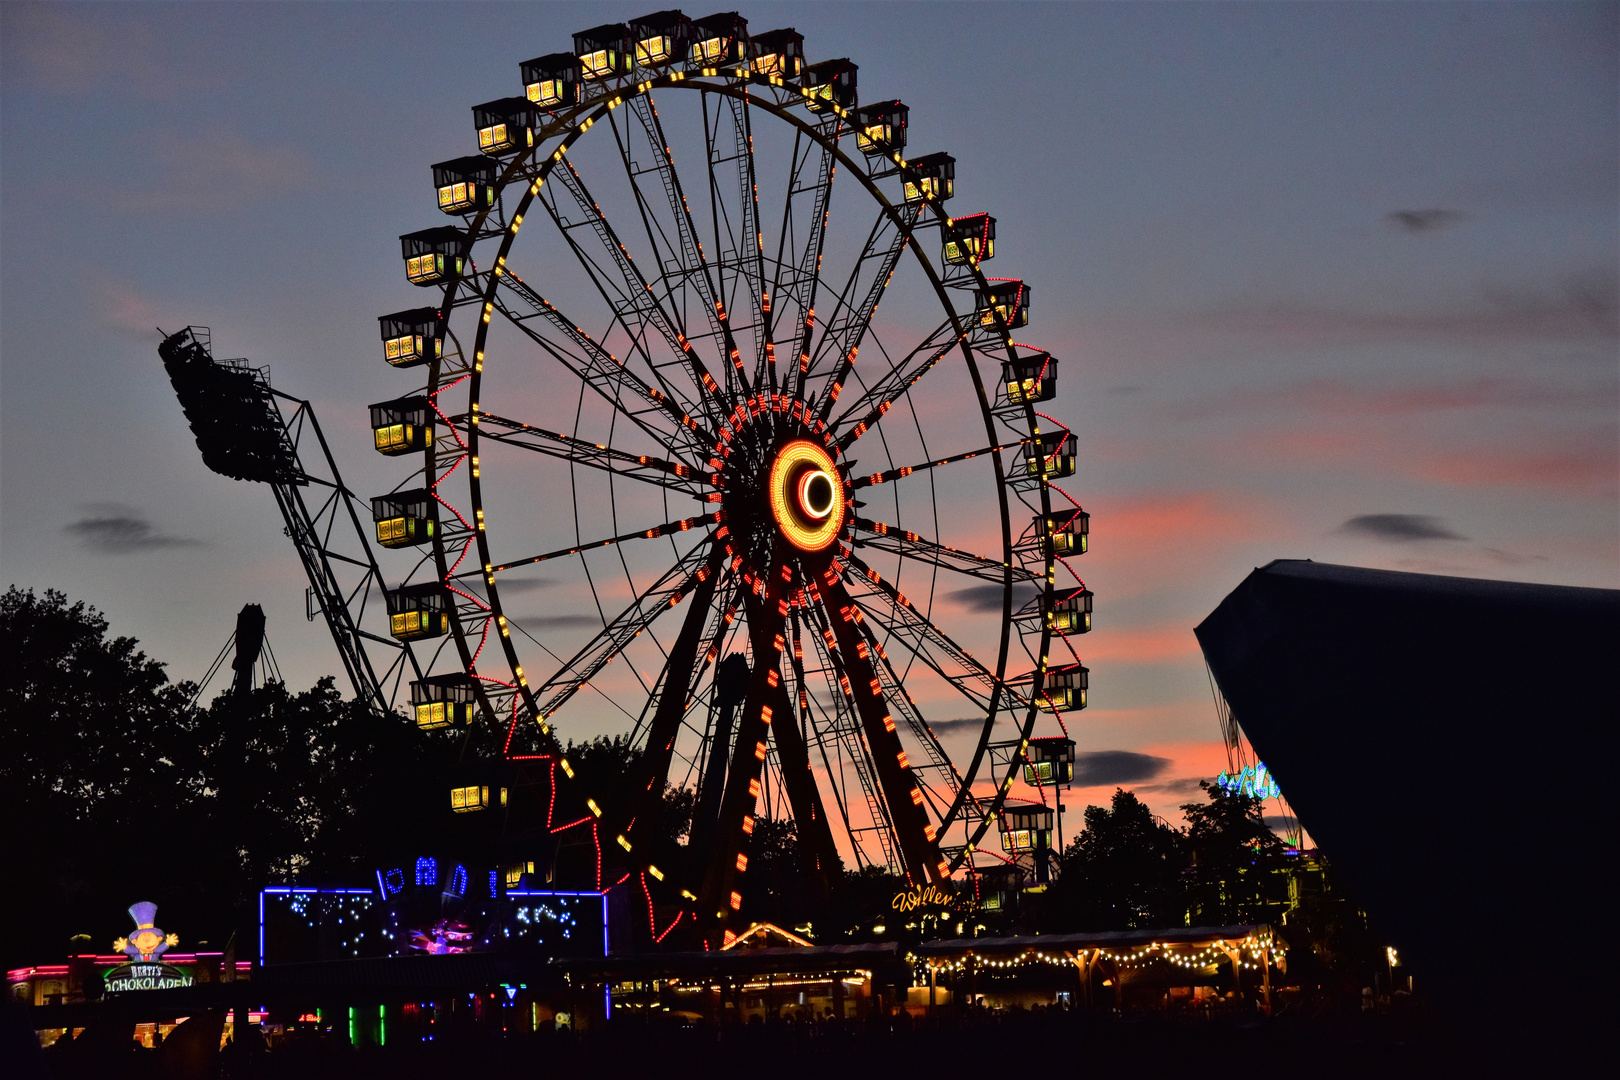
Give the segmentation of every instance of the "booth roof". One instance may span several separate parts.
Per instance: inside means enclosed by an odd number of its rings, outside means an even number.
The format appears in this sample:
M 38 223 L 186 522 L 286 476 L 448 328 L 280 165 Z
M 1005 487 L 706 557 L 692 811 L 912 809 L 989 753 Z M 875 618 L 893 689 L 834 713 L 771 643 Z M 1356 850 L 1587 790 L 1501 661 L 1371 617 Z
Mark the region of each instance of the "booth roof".
M 741 975 L 848 971 L 900 963 L 899 946 L 893 942 L 846 945 L 795 947 L 741 948 L 724 951 L 651 953 L 599 958 L 556 961 L 555 965 L 577 975 L 619 978 L 674 976 L 691 977 L 707 975 Z

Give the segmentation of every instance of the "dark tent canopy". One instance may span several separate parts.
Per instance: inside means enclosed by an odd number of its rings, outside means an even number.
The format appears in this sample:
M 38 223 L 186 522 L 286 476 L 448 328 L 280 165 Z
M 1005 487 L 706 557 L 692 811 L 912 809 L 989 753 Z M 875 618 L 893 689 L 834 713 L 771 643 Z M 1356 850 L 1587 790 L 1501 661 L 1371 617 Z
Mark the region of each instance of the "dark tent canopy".
M 1402 952 L 1419 982 L 1468 1025 L 1528 1048 L 1555 1049 L 1550 1024 L 1579 1039 L 1598 1018 L 1600 981 L 1611 981 L 1612 934 L 1592 928 L 1611 919 L 1609 877 L 1615 844 L 1609 792 L 1616 761 L 1613 732 L 1620 715 L 1620 591 L 1431 576 L 1279 559 L 1254 571 L 1195 631 L 1232 713 L 1322 851 L 1339 868 L 1365 909 Z

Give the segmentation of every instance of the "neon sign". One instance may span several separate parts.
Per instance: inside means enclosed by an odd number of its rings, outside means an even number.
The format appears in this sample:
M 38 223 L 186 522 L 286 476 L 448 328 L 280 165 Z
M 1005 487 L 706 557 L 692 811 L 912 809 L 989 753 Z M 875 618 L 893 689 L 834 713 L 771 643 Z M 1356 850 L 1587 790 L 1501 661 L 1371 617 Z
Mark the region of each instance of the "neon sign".
M 1217 778 L 1216 785 L 1229 795 L 1240 795 L 1262 799 L 1272 799 L 1280 797 L 1280 790 L 1264 764 L 1258 763 L 1253 766 L 1247 766 L 1235 774 L 1224 772 Z
M 954 908 L 957 899 L 952 891 L 933 885 L 922 886 L 896 893 L 891 902 L 891 908 L 901 912 L 909 912 L 928 907 Z
M 118 937 L 113 944 L 114 949 L 130 957 L 131 961 L 112 970 L 104 978 L 105 993 L 115 993 L 138 990 L 166 989 L 193 985 L 193 976 L 175 967 L 155 961 L 157 957 L 179 942 L 178 935 L 165 932 L 155 926 L 156 903 L 138 902 L 127 909 L 137 928 L 127 937 Z
M 129 907 L 128 912 L 136 924 L 136 930 L 128 937 L 118 937 L 113 944 L 114 950 L 144 961 L 151 960 L 179 942 L 178 935 L 166 934 L 155 926 L 156 904 L 149 902 L 139 902 Z
M 169 964 L 132 962 L 116 968 L 104 977 L 104 990 L 108 994 L 139 990 L 167 989 L 194 985 L 193 976 Z

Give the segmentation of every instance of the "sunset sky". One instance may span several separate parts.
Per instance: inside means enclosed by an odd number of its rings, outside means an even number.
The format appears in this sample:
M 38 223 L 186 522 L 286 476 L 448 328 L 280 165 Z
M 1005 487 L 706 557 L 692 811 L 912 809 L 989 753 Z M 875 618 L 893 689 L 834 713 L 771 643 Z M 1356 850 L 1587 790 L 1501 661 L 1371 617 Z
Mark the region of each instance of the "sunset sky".
M 1547 583 L 1620 587 L 1620 380 L 1617 376 L 1617 238 L 1620 234 L 1620 45 L 1615 4 L 815 4 L 743 6 L 753 30 L 796 26 L 812 60 L 848 56 L 860 65 L 863 96 L 900 96 L 910 105 L 913 150 L 949 149 L 958 158 L 956 213 L 987 209 L 998 217 L 998 271 L 1028 279 L 1037 291 L 1028 339 L 1062 358 L 1057 415 L 1076 431 L 1081 463 L 1067 487 L 1092 515 L 1092 549 L 1081 564 L 1098 610 L 1082 652 L 1091 671 L 1091 707 L 1071 724 L 1082 758 L 1073 802 L 1101 802 L 1122 783 L 1166 816 L 1225 765 L 1208 680 L 1191 629 L 1254 567 L 1277 557 Z M 517 62 L 565 47 L 572 31 L 647 11 L 619 4 L 4 5 L 0 10 L 0 362 L 0 584 L 58 588 L 101 609 L 179 679 L 202 676 L 248 601 L 264 605 L 279 666 L 295 688 L 340 669 L 325 627 L 304 620 L 304 578 L 268 491 L 205 470 L 158 361 L 156 327 L 211 326 L 216 354 L 269 364 L 277 387 L 312 400 L 356 491 L 384 491 L 395 479 L 369 447 L 363 406 L 394 393 L 377 349 L 375 316 L 424 301 L 402 280 L 397 234 L 431 225 L 427 164 L 471 151 L 470 104 L 517 92 Z

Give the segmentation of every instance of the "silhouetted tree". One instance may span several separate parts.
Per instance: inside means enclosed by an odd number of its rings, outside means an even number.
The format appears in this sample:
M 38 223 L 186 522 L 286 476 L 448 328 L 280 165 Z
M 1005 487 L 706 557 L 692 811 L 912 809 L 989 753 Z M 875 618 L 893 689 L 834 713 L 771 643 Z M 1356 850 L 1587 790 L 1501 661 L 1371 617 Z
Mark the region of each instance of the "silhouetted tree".
M 1187 908 L 1191 922 L 1203 925 L 1224 925 L 1275 921 L 1287 907 L 1289 861 L 1283 841 L 1263 822 L 1263 800 L 1238 793 L 1230 793 L 1207 782 L 1200 783 L 1209 801 L 1182 805 L 1182 811 L 1189 823 L 1187 841 L 1192 856 L 1187 874 Z
M 254 690 L 245 702 L 222 693 L 196 721 L 196 770 L 205 784 L 210 815 L 250 897 L 264 881 L 297 877 L 330 880 L 366 880 L 377 858 L 433 846 L 447 821 L 437 779 L 444 763 L 456 755 L 456 732 L 424 732 L 399 717 L 381 716 L 358 701 L 344 699 L 328 676 L 309 690 L 295 694 L 276 681 Z
M 828 911 L 817 903 L 817 894 L 807 877 L 795 822 L 791 819 L 760 817 L 756 821 L 745 851 L 749 857 L 743 914 L 751 921 L 768 921 L 787 928 L 815 923 L 817 934 L 833 928 L 825 922 Z
M 1185 915 L 1181 876 L 1188 859 L 1186 835 L 1157 819 L 1132 792 L 1116 789 L 1109 808 L 1088 805 L 1084 813 L 1084 829 L 1061 855 L 1059 880 L 1048 891 L 1041 921 L 1052 929 L 1099 930 L 1148 928 L 1183 924 Z
M 176 894 L 164 886 L 189 876 L 176 840 L 189 834 L 193 821 L 186 812 L 203 792 L 200 778 L 184 764 L 194 736 L 194 717 L 184 708 L 191 688 L 169 684 L 162 665 L 146 657 L 131 637 L 109 638 L 107 621 L 96 610 L 50 589 L 40 595 L 12 587 L 0 599 L 0 651 L 8 671 L 0 690 L 0 860 L 8 880 L 0 920 L 27 933 L 6 935 L 0 949 L 6 964 L 43 959 L 17 950 L 37 951 L 44 941 L 63 951 L 71 933 L 122 929 L 124 908 L 135 899 L 164 900 Z
M 39 962 L 82 930 L 102 949 L 127 921 L 123 910 L 134 900 L 153 900 L 190 947 L 205 939 L 221 947 L 231 931 L 245 929 L 258 887 L 294 877 L 355 881 L 399 847 L 431 846 L 444 819 L 432 779 L 455 748 L 454 733 L 424 733 L 402 717 L 380 717 L 339 695 L 328 678 L 298 695 L 273 682 L 240 701 L 224 693 L 205 709 L 187 707 L 195 687 L 170 684 L 161 664 L 146 657 L 131 637 L 112 637 L 100 612 L 51 589 L 40 595 L 12 587 L 0 599 L 0 655 L 7 657 L 8 677 L 0 682 L 0 853 L 10 886 L 2 892 L 6 924 L 31 929 L 0 944 L 5 963 Z

